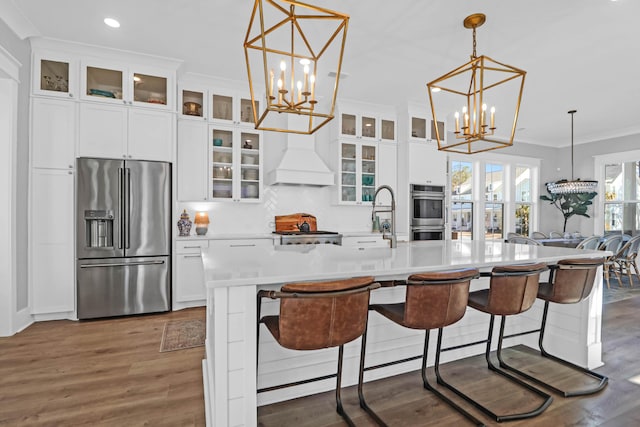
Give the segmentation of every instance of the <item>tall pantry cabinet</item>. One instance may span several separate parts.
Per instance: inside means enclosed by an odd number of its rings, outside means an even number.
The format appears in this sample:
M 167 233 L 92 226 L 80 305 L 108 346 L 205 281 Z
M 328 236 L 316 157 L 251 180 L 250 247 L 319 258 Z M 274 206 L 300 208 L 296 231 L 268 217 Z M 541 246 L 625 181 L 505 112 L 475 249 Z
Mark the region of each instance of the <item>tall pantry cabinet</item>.
M 132 158 L 173 162 L 175 155 L 175 71 L 179 63 L 98 48 L 35 37 L 32 41 L 32 63 L 30 132 L 29 227 L 29 304 L 35 320 L 75 318 L 75 165 L 77 157 Z M 141 60 L 150 62 L 136 66 Z

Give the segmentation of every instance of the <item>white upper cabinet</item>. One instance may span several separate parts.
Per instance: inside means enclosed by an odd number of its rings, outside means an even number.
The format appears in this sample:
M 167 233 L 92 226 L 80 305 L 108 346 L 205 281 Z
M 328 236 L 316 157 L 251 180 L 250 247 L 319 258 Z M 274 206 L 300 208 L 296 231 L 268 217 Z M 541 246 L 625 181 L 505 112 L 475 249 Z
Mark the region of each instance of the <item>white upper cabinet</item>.
M 76 128 L 76 115 L 77 103 L 64 100 L 45 98 L 33 98 L 31 106 L 31 166 L 37 168 L 73 169 L 75 160 Z
M 143 160 L 173 161 L 174 117 L 172 113 L 133 108 L 125 108 L 115 105 L 105 105 L 97 103 L 81 103 L 80 107 L 79 146 L 78 152 L 80 157 L 125 158 Z
M 131 108 L 128 113 L 128 157 L 138 159 L 161 161 L 173 161 L 174 157 L 174 136 L 175 132 L 174 128 L 175 118 L 174 114 L 158 111 L 143 109 Z
M 80 107 L 79 124 L 79 148 L 78 153 L 80 157 L 126 158 L 128 154 L 127 141 L 128 130 L 127 125 L 128 110 L 119 106 L 113 105 L 104 105 L 92 103 L 82 103 Z
M 430 184 L 446 186 L 446 180 L 447 156 L 445 152 L 439 151 L 436 144 L 420 142 L 410 142 L 408 145 L 409 183 L 414 184 Z
M 185 120 L 178 120 L 177 177 L 177 197 L 179 201 L 193 201 L 208 200 L 208 195 L 207 185 L 208 156 L 208 127 L 207 123 Z
M 62 54 L 35 52 L 33 59 L 32 82 L 32 92 L 36 95 L 59 97 L 67 99 L 76 99 L 78 96 L 78 77 L 77 75 L 78 65 L 77 61 L 70 56 Z
M 154 108 L 168 110 L 172 110 L 175 103 L 174 96 L 174 84 L 173 71 L 157 69 L 140 66 L 120 67 L 111 63 L 102 62 L 98 60 L 83 60 L 81 64 L 81 99 L 101 102 Z

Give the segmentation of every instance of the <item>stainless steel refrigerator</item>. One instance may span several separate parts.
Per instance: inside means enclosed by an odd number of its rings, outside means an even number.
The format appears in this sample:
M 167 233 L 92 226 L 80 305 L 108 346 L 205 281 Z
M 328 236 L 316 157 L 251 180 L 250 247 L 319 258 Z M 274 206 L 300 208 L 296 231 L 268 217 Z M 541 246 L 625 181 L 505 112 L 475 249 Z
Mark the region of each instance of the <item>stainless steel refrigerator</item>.
M 77 162 L 76 202 L 77 310 L 79 319 L 168 311 L 170 307 L 171 291 L 171 237 L 170 217 L 171 195 L 171 164 L 161 162 L 79 158 Z

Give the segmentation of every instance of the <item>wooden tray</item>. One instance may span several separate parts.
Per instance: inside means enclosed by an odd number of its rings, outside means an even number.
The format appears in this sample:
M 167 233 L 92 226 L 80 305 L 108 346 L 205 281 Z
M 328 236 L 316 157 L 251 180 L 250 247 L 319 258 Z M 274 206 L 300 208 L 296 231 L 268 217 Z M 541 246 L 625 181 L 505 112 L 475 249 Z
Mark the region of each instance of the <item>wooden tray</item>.
M 304 213 L 297 213 L 293 214 L 279 216 L 275 216 L 275 231 L 299 231 L 297 225 L 301 224 L 306 221 L 310 227 L 310 231 L 317 231 L 317 225 L 316 218 L 312 215 Z

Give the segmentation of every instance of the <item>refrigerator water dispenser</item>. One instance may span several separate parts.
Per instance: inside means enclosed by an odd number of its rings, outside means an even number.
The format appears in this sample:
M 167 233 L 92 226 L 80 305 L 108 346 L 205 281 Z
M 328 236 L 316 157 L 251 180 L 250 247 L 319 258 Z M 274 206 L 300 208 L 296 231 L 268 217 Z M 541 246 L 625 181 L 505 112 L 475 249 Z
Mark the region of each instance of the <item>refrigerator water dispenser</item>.
M 87 236 L 86 246 L 92 248 L 113 248 L 113 231 L 114 215 L 112 210 L 85 210 L 84 216 L 86 228 L 86 238 Z

